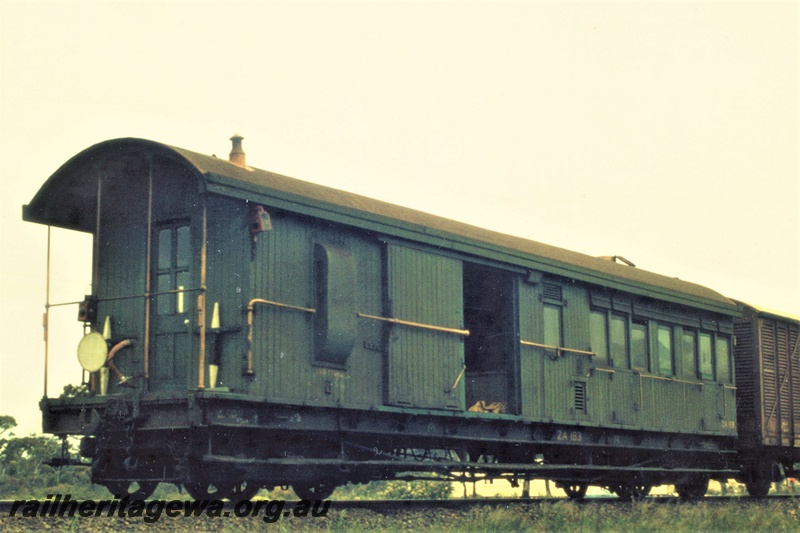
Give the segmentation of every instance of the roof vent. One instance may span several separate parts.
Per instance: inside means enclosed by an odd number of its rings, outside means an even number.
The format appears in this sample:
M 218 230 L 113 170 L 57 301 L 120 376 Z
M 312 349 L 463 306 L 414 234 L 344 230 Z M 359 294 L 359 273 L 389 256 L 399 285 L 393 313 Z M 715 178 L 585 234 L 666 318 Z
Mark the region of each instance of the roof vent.
M 612 256 L 599 256 L 599 258 L 612 262 L 617 263 L 622 263 L 631 267 L 637 267 L 634 263 L 627 259 L 623 257 L 618 255 Z
M 246 155 L 242 148 L 242 143 L 243 137 L 238 134 L 234 134 L 230 139 L 232 142 L 232 149 L 229 155 L 229 161 L 233 164 L 243 168 L 247 168 L 246 163 Z

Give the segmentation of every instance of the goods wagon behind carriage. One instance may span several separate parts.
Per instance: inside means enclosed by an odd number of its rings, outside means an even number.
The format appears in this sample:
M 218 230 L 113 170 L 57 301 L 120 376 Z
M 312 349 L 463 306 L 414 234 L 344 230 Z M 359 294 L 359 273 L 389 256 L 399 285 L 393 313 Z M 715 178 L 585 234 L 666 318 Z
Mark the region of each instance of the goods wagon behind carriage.
M 760 496 L 766 495 L 772 482 L 781 480 L 787 475 L 796 475 L 795 463 L 800 462 L 800 355 L 798 346 L 800 342 L 800 317 L 742 303 L 743 317 L 735 322 L 736 343 L 735 354 L 740 446 L 746 474 L 743 478 L 751 495 Z

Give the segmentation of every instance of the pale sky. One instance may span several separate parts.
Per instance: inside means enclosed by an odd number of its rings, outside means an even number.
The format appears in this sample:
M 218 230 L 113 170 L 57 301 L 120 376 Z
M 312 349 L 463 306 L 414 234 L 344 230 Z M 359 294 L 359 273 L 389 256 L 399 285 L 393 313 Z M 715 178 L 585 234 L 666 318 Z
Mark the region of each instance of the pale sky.
M 269 3 L 0 2 L 0 303 L 0 413 L 16 417 L 20 434 L 41 429 L 38 402 L 42 395 L 46 228 L 21 221 L 21 209 L 59 166 L 86 147 L 114 137 L 141 137 L 224 158 L 230 150 L 229 136 L 240 132 L 250 165 L 592 255 L 623 255 L 644 269 L 706 285 L 730 297 L 800 315 L 800 179 L 798 175 L 798 6 L 797 2 L 555 3 Z M 54 230 L 52 302 L 80 300 L 90 281 L 90 238 Z M 58 395 L 65 383 L 79 384 L 80 372 L 75 353 L 81 330 L 74 307 L 53 316 L 49 395 Z

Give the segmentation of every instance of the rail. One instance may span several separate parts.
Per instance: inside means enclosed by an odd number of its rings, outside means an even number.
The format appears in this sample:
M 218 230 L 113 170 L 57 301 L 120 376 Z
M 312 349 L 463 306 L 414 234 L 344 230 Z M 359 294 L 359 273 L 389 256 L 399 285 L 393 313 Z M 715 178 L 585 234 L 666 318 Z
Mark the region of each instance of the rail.
M 77 300 L 54 303 L 46 301 L 45 306 L 45 311 L 42 318 L 43 336 L 45 351 L 44 378 L 44 397 L 47 397 L 49 345 L 50 309 L 82 304 L 86 300 Z M 136 294 L 99 298 L 95 298 L 95 302 L 108 302 L 129 300 L 142 298 L 146 301 L 154 297 L 175 294 L 179 294 L 195 292 L 202 292 L 203 288 L 199 288 L 178 289 L 155 292 L 156 293 L 147 292 Z M 147 342 L 143 351 L 148 354 Z M 48 292 L 47 300 L 49 300 L 49 289 Z M 144 340 L 147 341 L 147 335 Z M 147 362 L 144 367 L 147 368 Z
M 165 295 L 202 291 L 202 288 L 190 288 L 188 289 L 177 289 L 152 293 L 145 293 L 121 296 L 102 298 L 96 298 L 96 302 L 105 302 L 127 300 L 141 298 L 147 298 Z M 71 305 L 75 305 L 83 303 L 83 300 L 77 301 L 62 302 L 54 304 L 48 304 L 45 306 L 51 308 Z
M 265 305 L 275 307 L 279 309 L 283 309 L 297 311 L 312 314 L 316 313 L 316 309 L 298 306 L 261 298 L 254 298 L 248 302 L 247 310 L 247 326 L 248 330 L 247 337 L 247 364 L 245 374 L 250 376 L 254 375 L 252 346 L 253 344 L 253 320 L 255 309 L 255 305 Z
M 597 355 L 597 353 L 592 351 L 581 350 L 539 343 L 537 343 L 530 341 L 520 340 L 521 345 L 541 348 L 555 350 L 558 356 L 561 356 L 561 352 L 572 353 L 593 357 Z
M 371 315 L 361 313 L 357 313 L 357 317 L 373 320 L 399 325 L 447 333 L 463 336 L 470 336 L 470 330 L 459 329 L 427 324 L 404 320 L 396 318 Z
M 634 370 L 633 373 L 637 374 L 640 378 L 680 383 L 699 386 L 701 387 L 705 385 L 705 383 L 697 381 L 692 381 L 671 377 L 654 375 Z
M 467 368 L 466 364 L 462 364 L 462 368 L 455 381 L 452 387 L 444 389 L 445 394 L 450 394 L 454 392 L 465 373 Z

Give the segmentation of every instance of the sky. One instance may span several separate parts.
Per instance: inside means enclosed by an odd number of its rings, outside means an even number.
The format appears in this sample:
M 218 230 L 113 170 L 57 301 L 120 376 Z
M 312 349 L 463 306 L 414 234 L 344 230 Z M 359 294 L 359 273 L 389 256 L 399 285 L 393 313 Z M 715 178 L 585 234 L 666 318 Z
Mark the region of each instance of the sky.
M 733 298 L 800 315 L 800 178 L 798 174 L 798 3 L 755 2 L 462 2 L 240 3 L 14 2 L 0 0 L 0 412 L 17 418 L 19 435 L 40 429 L 38 403 L 43 394 L 42 314 L 45 302 L 47 228 L 21 221 L 21 211 L 48 177 L 72 156 L 95 143 L 118 137 L 142 137 L 198 152 L 227 157 L 233 133 L 242 134 L 249 165 L 591 255 L 622 255 L 641 268 L 705 285 Z M 91 237 L 53 230 L 51 303 L 81 300 L 91 280 Z M 52 310 L 48 395 L 59 395 L 64 385 L 81 382 L 75 349 L 82 333 L 74 306 Z

